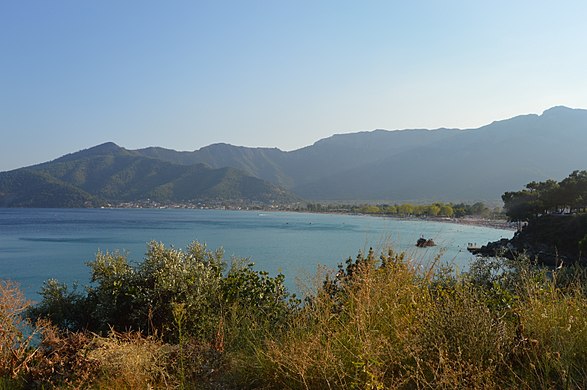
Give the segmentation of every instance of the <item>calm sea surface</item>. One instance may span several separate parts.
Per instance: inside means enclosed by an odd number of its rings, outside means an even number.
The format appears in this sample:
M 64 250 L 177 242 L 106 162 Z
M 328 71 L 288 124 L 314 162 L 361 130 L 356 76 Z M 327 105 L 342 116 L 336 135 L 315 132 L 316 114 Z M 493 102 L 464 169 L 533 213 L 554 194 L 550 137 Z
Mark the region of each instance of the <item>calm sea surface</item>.
M 227 259 L 233 256 L 250 258 L 259 270 L 267 270 L 273 275 L 282 271 L 286 276 L 286 283 L 290 289 L 297 289 L 296 279 L 307 281 L 314 275 L 319 264 L 334 269 L 339 262 L 371 247 L 378 250 L 391 246 L 396 250 L 402 250 L 425 264 L 441 252 L 443 261 L 454 263 L 460 269 L 466 269 L 471 257 L 466 250 L 467 242 L 482 244 L 513 235 L 512 231 L 445 223 L 401 220 L 363 216 L 298 213 L 206 210 L 134 209 L 0 209 L 0 278 L 18 281 L 29 298 L 38 299 L 37 292 L 45 280 L 52 278 L 69 283 L 76 281 L 83 285 L 89 282 L 89 273 L 85 263 L 93 259 L 97 251 L 127 250 L 130 260 L 137 262 L 141 260 L 146 250 L 146 243 L 152 240 L 183 248 L 193 240 L 206 243 L 211 250 L 223 246 Z M 438 247 L 423 249 L 415 247 L 415 241 L 422 236 L 435 239 Z

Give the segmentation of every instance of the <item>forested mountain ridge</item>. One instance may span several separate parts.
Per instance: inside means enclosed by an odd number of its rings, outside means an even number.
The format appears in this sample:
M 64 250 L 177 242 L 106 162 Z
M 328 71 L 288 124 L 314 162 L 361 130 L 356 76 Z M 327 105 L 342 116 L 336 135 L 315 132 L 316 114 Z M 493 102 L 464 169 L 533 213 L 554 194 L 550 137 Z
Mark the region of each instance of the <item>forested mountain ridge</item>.
M 504 192 L 533 180 L 562 179 L 571 171 L 587 169 L 587 110 L 558 106 L 545 111 L 541 115 L 531 114 L 498 121 L 476 129 L 399 130 L 395 131 L 379 130 L 334 135 L 297 150 L 283 151 L 276 148 L 254 148 L 218 143 L 191 152 L 152 147 L 130 151 L 110 142 L 63 156 L 53 161 L 22 169 L 40 174 L 37 178 L 45 188 L 63 185 L 70 186 L 62 190 L 72 198 L 87 201 L 98 199 L 133 199 L 141 195 L 156 199 L 177 200 L 192 196 L 244 198 L 285 201 L 294 197 L 287 190 L 309 200 L 387 200 L 396 202 L 415 201 L 498 201 Z M 0 173 L 0 205 L 12 204 L 7 199 L 22 199 L 14 193 L 6 195 L 5 173 Z
M 251 148 L 231 145 L 223 143 L 213 144 L 192 152 L 177 152 L 173 150 L 160 148 L 150 148 L 135 150 L 139 154 L 181 164 L 204 163 L 214 168 L 232 166 L 254 176 L 294 189 L 353 168 L 382 160 L 391 155 L 407 149 L 420 147 L 442 139 L 449 138 L 458 132 L 458 130 L 440 129 L 434 131 L 420 129 L 416 130 L 392 131 L 381 130 L 337 135 L 317 141 L 313 145 L 287 152 L 274 148 Z
M 213 144 L 191 152 L 181 152 L 160 148 L 136 149 L 139 154 L 182 164 L 205 163 L 215 168 L 231 166 L 257 177 L 285 186 L 304 198 L 322 200 L 380 200 L 461 201 L 498 200 L 503 192 L 532 180 L 561 179 L 570 171 L 587 168 L 587 110 L 559 106 L 547 110 L 541 115 L 531 114 L 498 121 L 476 129 L 401 130 L 397 131 L 380 130 L 336 135 L 317 141 L 313 145 L 289 152 L 273 148 L 251 148 L 220 144 Z
M 94 196 L 82 190 L 43 173 L 24 169 L 19 169 L 0 173 L 0 207 L 73 207 L 96 206 L 99 202 Z
M 535 179 L 562 178 L 571 170 L 587 168 L 587 111 L 558 107 L 545 111 L 544 115 L 527 115 L 493 123 L 477 129 L 462 130 L 453 137 L 419 147 L 406 149 L 378 162 L 363 165 L 294 190 L 310 198 L 329 198 L 343 186 L 355 192 L 347 194 L 352 198 L 393 199 L 464 200 L 487 200 L 498 199 L 505 190 Z
M 111 202 L 129 202 L 147 199 L 159 202 L 183 202 L 195 200 L 241 200 L 263 202 L 289 202 L 297 199 L 290 192 L 278 186 L 248 175 L 236 169 L 228 167 L 214 169 L 204 164 L 181 165 L 142 156 L 135 152 L 124 149 L 113 143 L 108 143 L 64 156 L 52 161 L 16 170 L 0 173 L 0 207 L 73 207 L 96 206 Z

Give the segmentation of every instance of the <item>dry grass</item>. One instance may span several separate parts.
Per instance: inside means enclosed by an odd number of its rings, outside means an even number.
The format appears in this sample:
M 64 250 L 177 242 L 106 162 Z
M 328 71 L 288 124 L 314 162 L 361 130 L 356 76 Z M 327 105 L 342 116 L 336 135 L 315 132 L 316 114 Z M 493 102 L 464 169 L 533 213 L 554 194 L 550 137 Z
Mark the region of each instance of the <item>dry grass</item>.
M 107 338 L 85 332 L 73 332 L 61 333 L 50 325 L 43 329 L 43 337 L 39 348 L 40 352 L 26 377 L 29 387 L 80 389 L 90 388 L 121 389 L 173 388 L 178 386 L 170 373 L 170 367 L 176 348 L 165 344 L 157 338 L 143 336 L 137 332 L 119 333 L 112 332 Z
M 62 333 L 49 323 L 41 331 L 42 338 L 39 347 L 39 353 L 34 364 L 27 373 L 26 380 L 30 387 L 45 388 L 59 387 L 66 388 L 82 388 L 93 381 L 98 376 L 98 363 L 88 358 L 88 352 L 93 346 L 93 335 L 85 332 L 70 332 Z
M 344 388 L 425 388 L 442 389 L 465 388 L 481 389 L 524 388 L 585 388 L 587 384 L 587 300 L 581 288 L 559 288 L 554 277 L 547 278 L 539 272 L 528 273 L 521 280 L 528 282 L 517 286 L 519 295 L 503 292 L 499 286 L 487 287 L 473 284 L 464 276 L 438 283 L 431 272 L 424 275 L 401 258 L 395 257 L 379 268 L 373 264 L 363 264 L 353 281 L 336 297 L 323 293 L 319 294 L 286 333 L 272 337 L 257 350 L 256 374 L 265 387 L 301 389 Z M 498 300 L 512 296 L 513 305 Z
M 89 351 L 87 356 L 90 361 L 96 362 L 99 369 L 99 386 L 105 388 L 143 389 L 148 388 L 170 388 L 178 386 L 175 379 L 170 376 L 169 369 L 170 358 L 174 353 L 176 348 L 165 344 L 160 340 L 154 337 L 145 337 L 138 333 L 117 333 L 113 332 L 107 337 L 95 337 L 93 341 L 93 348 Z
M 544 280 L 525 279 L 524 290 L 524 299 L 520 301 L 515 310 L 519 317 L 518 331 L 520 342 L 516 350 L 518 362 L 514 373 L 530 388 L 587 388 L 587 298 L 581 285 L 573 285 L 560 288 L 556 284 L 556 273 L 553 278 L 544 276 Z
M 35 358 L 39 350 L 33 347 L 33 343 L 36 333 L 36 329 L 31 326 L 30 323 L 21 317 L 30 305 L 30 301 L 26 300 L 22 292 L 17 284 L 13 282 L 0 280 L 0 378 L 5 377 L 16 378 L 20 376 L 28 370 L 31 363 Z
M 429 310 L 433 302 L 425 287 L 426 283 L 418 275 L 415 268 L 402 261 L 393 261 L 383 268 L 376 268 L 369 264 L 362 265 L 357 271 L 354 281 L 344 292 L 344 303 L 339 307 L 328 294 L 321 293 L 307 306 L 288 332 L 283 337 L 270 340 L 258 354 L 261 358 L 261 369 L 269 371 L 269 381 L 289 388 L 376 388 L 400 385 L 405 368 L 412 359 L 410 355 L 410 345 L 423 318 L 421 314 Z
M 505 385 L 500 380 L 501 373 L 508 369 L 507 358 L 510 351 L 515 342 L 515 334 L 513 326 L 490 311 L 481 295 L 468 284 L 459 284 L 448 290 L 434 291 L 434 304 L 422 313 L 422 319 L 410 343 L 409 353 L 413 360 L 406 370 L 405 382 L 417 387 L 438 388 L 501 388 Z

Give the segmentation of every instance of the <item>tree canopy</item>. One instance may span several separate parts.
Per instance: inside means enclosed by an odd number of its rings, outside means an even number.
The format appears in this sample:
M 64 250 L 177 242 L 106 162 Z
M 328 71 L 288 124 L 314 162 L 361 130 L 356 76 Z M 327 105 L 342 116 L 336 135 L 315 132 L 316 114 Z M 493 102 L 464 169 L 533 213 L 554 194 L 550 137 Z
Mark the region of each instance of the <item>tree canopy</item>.
M 566 178 L 559 182 L 552 180 L 547 180 L 543 182 L 529 182 L 522 191 L 505 192 L 502 197 L 506 214 L 511 221 L 528 221 L 542 215 L 551 214 L 572 214 L 583 212 L 587 209 L 587 170 L 576 170 Z

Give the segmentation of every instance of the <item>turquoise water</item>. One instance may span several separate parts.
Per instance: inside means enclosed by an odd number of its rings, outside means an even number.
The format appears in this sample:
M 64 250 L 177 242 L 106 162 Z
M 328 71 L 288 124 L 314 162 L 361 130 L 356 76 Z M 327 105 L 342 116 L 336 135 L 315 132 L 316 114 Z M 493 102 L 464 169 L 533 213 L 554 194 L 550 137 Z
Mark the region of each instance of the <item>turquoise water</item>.
M 472 257 L 466 250 L 467 242 L 482 244 L 514 235 L 511 231 L 446 223 L 402 220 L 363 216 L 276 212 L 151 209 L 0 209 L 0 278 L 18 281 L 29 298 L 38 299 L 36 293 L 46 279 L 53 278 L 69 283 L 77 280 L 81 285 L 88 283 L 89 273 L 85 263 L 93 259 L 97 251 L 127 250 L 130 259 L 138 263 L 145 253 L 147 241 L 155 240 L 181 248 L 195 240 L 205 243 L 211 248 L 223 247 L 227 258 L 234 256 L 250 258 L 259 270 L 266 270 L 273 274 L 284 272 L 289 289 L 298 290 L 297 279 L 307 282 L 315 274 L 318 264 L 334 269 L 338 263 L 372 247 L 378 251 L 391 245 L 396 250 L 404 251 L 424 265 L 441 252 L 441 259 L 465 270 Z M 415 241 L 422 236 L 436 240 L 437 248 L 415 248 Z

